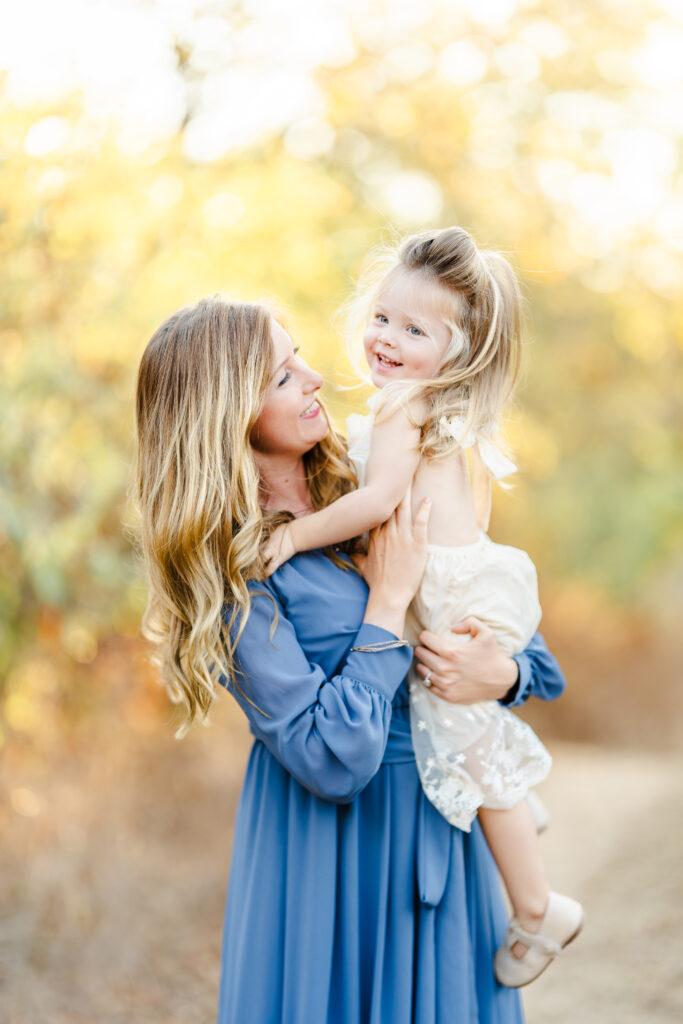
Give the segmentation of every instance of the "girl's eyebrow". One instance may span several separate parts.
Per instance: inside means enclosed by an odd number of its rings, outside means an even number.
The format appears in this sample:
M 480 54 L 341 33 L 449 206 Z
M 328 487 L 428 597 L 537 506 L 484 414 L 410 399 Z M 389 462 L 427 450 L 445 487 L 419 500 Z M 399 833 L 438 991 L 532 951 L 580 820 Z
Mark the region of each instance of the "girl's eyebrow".
M 428 328 L 422 320 L 420 316 L 410 315 L 407 313 L 403 313 L 404 318 L 406 322 L 410 324 L 419 328 L 423 333 L 428 334 L 429 332 Z

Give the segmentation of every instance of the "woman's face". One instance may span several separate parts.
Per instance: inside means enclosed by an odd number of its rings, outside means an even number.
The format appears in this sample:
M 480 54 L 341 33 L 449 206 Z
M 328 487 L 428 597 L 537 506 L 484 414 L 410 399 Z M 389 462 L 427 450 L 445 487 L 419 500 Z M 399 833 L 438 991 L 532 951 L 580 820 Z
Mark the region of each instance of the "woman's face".
M 297 354 L 291 338 L 276 320 L 272 320 L 271 333 L 273 353 L 271 378 L 266 394 L 265 404 L 251 435 L 251 444 L 256 451 L 264 455 L 302 455 L 325 437 L 329 428 L 325 415 L 316 400 L 316 395 L 323 382 L 322 377 L 309 368 Z

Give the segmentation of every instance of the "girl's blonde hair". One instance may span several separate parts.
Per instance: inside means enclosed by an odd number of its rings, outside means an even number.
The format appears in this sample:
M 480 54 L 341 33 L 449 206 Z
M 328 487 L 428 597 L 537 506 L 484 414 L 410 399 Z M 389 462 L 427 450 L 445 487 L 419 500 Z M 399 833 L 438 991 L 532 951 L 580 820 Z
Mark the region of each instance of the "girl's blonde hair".
M 439 298 L 443 300 L 443 318 L 452 335 L 436 378 L 388 385 L 383 389 L 379 416 L 386 416 L 399 404 L 406 404 L 415 398 L 423 399 L 427 410 L 421 433 L 420 453 L 431 459 L 451 453 L 457 441 L 444 428 L 443 421 L 456 416 L 463 420 L 461 434 L 495 434 L 504 403 L 510 398 L 519 373 L 520 361 L 521 296 L 515 275 L 508 261 L 500 253 L 479 249 L 467 231 L 458 226 L 409 236 L 396 248 L 379 250 L 370 256 L 370 269 L 363 276 L 358 298 L 352 304 L 349 324 L 351 339 L 369 322 L 373 307 L 384 289 L 398 273 L 407 271 L 424 276 L 425 282 L 438 285 Z
M 153 642 L 170 699 L 182 707 L 183 719 L 177 735 L 184 735 L 197 715 L 205 717 L 217 693 L 216 686 L 222 676 L 237 683 L 236 645 L 250 610 L 249 581 L 264 577 L 260 548 L 274 526 L 290 517 L 288 513 L 263 514 L 259 506 L 259 473 L 249 440 L 264 403 L 272 371 L 271 311 L 266 305 L 233 302 L 215 295 L 175 312 L 153 335 L 142 356 L 137 381 L 137 495 L 140 503 L 142 548 L 148 574 L 149 600 L 143 620 L 143 634 Z M 331 426 L 328 435 L 303 457 L 312 504 L 318 510 L 353 488 L 355 478 L 347 462 L 344 444 Z

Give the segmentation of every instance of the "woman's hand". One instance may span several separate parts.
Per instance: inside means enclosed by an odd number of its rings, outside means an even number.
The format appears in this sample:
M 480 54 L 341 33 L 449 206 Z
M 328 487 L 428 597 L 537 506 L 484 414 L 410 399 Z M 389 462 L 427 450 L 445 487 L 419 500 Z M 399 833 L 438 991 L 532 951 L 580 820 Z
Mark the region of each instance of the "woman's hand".
M 457 704 L 469 704 L 491 699 L 496 700 L 503 698 L 518 679 L 518 667 L 515 661 L 502 652 L 492 630 L 474 617 L 469 617 L 462 623 L 454 624 L 453 633 L 470 635 L 465 641 L 448 640 L 427 630 L 423 631 L 419 638 L 421 646 L 416 647 L 417 672 L 424 680 L 428 672 L 431 691 L 446 700 Z
M 371 531 L 368 552 L 362 570 L 370 590 L 364 621 L 383 627 L 399 636 L 402 634 L 406 610 L 420 583 L 424 570 L 427 552 L 427 526 L 431 509 L 431 500 L 425 499 L 421 504 L 413 523 L 411 511 L 411 497 L 410 488 L 391 517 L 381 526 Z

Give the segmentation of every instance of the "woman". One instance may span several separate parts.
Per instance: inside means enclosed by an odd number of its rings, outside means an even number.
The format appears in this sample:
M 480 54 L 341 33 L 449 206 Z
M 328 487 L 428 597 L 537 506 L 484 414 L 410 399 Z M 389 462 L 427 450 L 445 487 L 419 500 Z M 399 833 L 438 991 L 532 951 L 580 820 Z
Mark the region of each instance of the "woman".
M 405 679 L 413 651 L 400 641 L 406 611 L 424 565 L 426 507 L 411 524 L 407 500 L 372 540 L 363 578 L 352 568 L 347 551 L 313 552 L 295 557 L 262 583 L 261 543 L 277 523 L 324 506 L 354 485 L 342 447 L 315 396 L 323 381 L 298 357 L 289 336 L 265 307 L 233 304 L 216 297 L 175 313 L 155 334 L 143 355 L 138 384 L 139 486 L 151 595 L 145 622 L 147 634 L 157 642 L 170 695 L 185 708 L 187 725 L 211 706 L 219 673 L 246 713 L 255 738 L 237 816 L 226 916 L 219 1012 L 220 1024 L 511 1024 L 522 1019 L 517 992 L 497 986 L 491 963 L 507 924 L 495 868 L 477 823 L 469 836 L 449 826 L 422 794 L 412 751 Z M 452 645 L 425 633 L 416 652 L 438 695 L 459 703 L 495 698 L 518 704 L 531 692 L 550 700 L 565 686 L 559 668 L 538 635 L 516 660 L 503 656 L 489 630 L 471 620 L 458 630 L 473 634 L 470 644 Z

